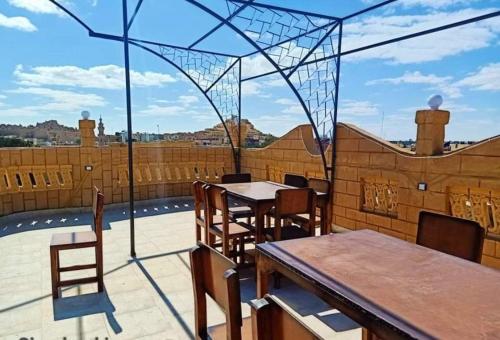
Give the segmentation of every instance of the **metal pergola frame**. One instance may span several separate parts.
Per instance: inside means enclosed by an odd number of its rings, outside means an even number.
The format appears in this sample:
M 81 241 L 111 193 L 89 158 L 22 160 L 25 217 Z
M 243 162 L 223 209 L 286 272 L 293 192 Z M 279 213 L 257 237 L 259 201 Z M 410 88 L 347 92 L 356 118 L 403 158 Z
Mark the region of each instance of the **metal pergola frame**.
M 135 258 L 134 191 L 131 87 L 129 45 L 138 47 L 158 57 L 174 67 L 187 77 L 205 96 L 218 116 L 226 132 L 232 150 L 236 172 L 240 172 L 241 110 L 241 83 L 274 74 L 279 74 L 294 93 L 304 110 L 311 125 L 321 155 L 326 179 L 333 180 L 335 175 L 336 137 L 340 75 L 340 60 L 343 56 L 445 30 L 499 16 L 500 10 L 453 23 L 375 43 L 346 51 L 342 50 L 343 25 L 345 21 L 398 1 L 399 0 L 387 0 L 343 17 L 338 17 L 281 7 L 250 0 L 226 0 L 230 16 L 224 17 L 196 0 L 184 0 L 219 21 L 217 25 L 187 46 L 180 46 L 130 37 L 129 32 L 145 0 L 138 0 L 131 16 L 129 16 L 127 0 L 122 0 L 122 14 L 123 36 L 113 35 L 95 31 L 75 14 L 56 0 L 49 0 L 86 29 L 89 36 L 123 43 L 126 93 L 128 146 L 129 194 L 130 236 L 131 240 L 130 255 Z M 195 47 L 224 26 L 231 29 L 251 45 L 256 51 L 242 55 L 235 55 L 199 49 Z M 241 78 L 242 59 L 257 54 L 263 55 L 276 70 L 245 78 Z M 231 117 L 237 116 L 238 130 L 238 139 L 236 146 L 227 127 L 225 116 L 229 104 L 218 99 L 218 95 L 228 99 L 229 94 Z M 294 57 L 286 46 L 307 38 L 312 43 L 299 58 Z M 249 18 L 243 15 L 250 10 L 257 19 L 262 31 L 250 33 L 260 35 L 257 39 L 235 22 L 253 23 L 255 17 Z M 329 166 L 326 157 L 326 148 L 323 144 L 326 123 L 331 125 L 328 141 L 331 147 L 331 162 Z M 209 64 L 197 69 L 191 68 L 190 57 L 204 60 Z M 271 32 L 272 25 L 277 25 L 282 31 L 287 29 L 300 32 L 294 35 Z M 267 14 L 273 18 L 267 21 L 258 16 Z M 322 73 L 324 78 L 313 79 L 314 73 Z M 271 36 L 271 42 L 265 42 L 264 33 Z M 278 22 L 284 17 L 288 18 L 288 23 Z M 225 89 L 223 80 L 227 76 L 226 84 L 230 89 Z M 317 107 L 310 109 L 315 98 Z M 316 88 L 312 89 L 312 82 L 318 83 Z M 318 129 L 323 125 L 323 135 Z M 318 113 L 324 113 L 320 121 Z M 307 90 L 305 97 L 300 93 Z M 320 96 L 324 89 L 324 99 Z M 324 52 L 326 47 L 331 53 Z M 316 121 L 312 115 L 316 113 Z M 280 55 L 275 52 L 278 48 Z M 278 36 L 278 41 L 273 41 Z

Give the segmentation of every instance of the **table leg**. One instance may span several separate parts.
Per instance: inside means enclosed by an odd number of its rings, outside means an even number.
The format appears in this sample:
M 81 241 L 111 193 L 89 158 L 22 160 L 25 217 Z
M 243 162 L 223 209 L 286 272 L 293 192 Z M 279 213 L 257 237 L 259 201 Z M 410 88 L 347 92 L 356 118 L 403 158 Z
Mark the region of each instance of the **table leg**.
M 256 238 L 256 243 L 261 243 L 265 241 L 264 238 L 264 218 L 265 212 L 263 208 L 258 205 L 257 204 L 255 211 L 255 218 Z
M 268 293 L 269 273 L 268 267 L 267 260 L 258 250 L 256 256 L 256 269 L 257 283 L 256 281 L 257 287 L 257 298 L 259 299 L 264 297 Z
M 321 223 L 320 227 L 321 235 L 325 235 L 328 234 L 328 224 L 329 220 L 328 216 L 327 207 L 328 206 L 322 205 L 320 209 L 321 213 Z

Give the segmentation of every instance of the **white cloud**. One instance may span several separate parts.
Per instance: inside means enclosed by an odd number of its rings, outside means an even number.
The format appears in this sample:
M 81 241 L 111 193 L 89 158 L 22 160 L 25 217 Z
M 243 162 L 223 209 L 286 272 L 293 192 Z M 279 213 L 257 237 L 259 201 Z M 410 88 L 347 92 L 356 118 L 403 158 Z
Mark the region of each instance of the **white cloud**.
M 275 70 L 274 66 L 260 53 L 252 57 L 242 58 L 242 77 L 245 78 L 270 72 Z
M 183 95 L 179 96 L 178 102 L 182 104 L 183 106 L 187 106 L 191 104 L 195 103 L 199 101 L 199 99 L 197 96 L 191 95 Z
M 8 17 L 0 13 L 0 26 L 3 27 L 15 29 L 22 31 L 28 32 L 32 32 L 37 31 L 37 27 L 33 24 L 31 22 L 28 18 L 24 17 L 16 16 L 18 17 Z
M 413 72 L 405 72 L 402 76 L 393 78 L 386 78 L 369 81 L 365 85 L 391 84 L 396 85 L 404 84 L 408 84 L 429 85 L 429 89 L 437 91 L 442 93 L 451 98 L 457 98 L 462 96 L 460 89 L 456 86 L 451 83 L 453 77 L 442 77 L 431 74 L 425 75 L 418 71 Z
M 55 5 L 48 0 L 7 0 L 10 5 L 27 10 L 34 13 L 45 14 L 51 14 L 64 15 L 64 13 Z M 63 4 L 66 1 L 62 1 Z
M 440 60 L 446 57 L 486 47 L 496 42 L 496 37 L 500 30 L 500 18 L 494 18 L 452 29 L 375 48 L 345 56 L 343 61 L 355 61 L 371 59 L 381 59 L 396 63 L 416 63 Z M 481 15 L 495 11 L 495 9 L 466 9 L 452 12 L 434 12 L 422 15 L 407 15 L 373 16 L 348 24 L 344 25 L 343 50 L 346 51 L 408 34 Z
M 262 84 L 256 81 L 244 81 L 246 82 L 242 82 L 242 95 L 247 96 L 257 95 L 261 94 L 261 92 Z
M 26 86 L 56 85 L 61 86 L 70 86 L 88 88 L 107 89 L 111 90 L 124 88 L 125 84 L 124 68 L 114 65 L 104 65 L 91 67 L 87 69 L 76 66 L 37 66 L 25 72 L 23 65 L 17 65 L 14 74 L 19 84 Z M 143 73 L 131 70 L 131 82 L 133 86 L 140 87 L 149 87 L 153 86 L 160 87 L 167 83 L 171 83 L 176 81 L 171 75 L 147 71 Z
M 476 72 L 469 75 L 456 83 L 456 86 L 464 86 L 469 88 L 473 90 L 494 91 L 500 91 L 500 63 L 493 63 L 482 67 Z
M 372 103 L 368 101 L 359 101 L 355 100 L 345 99 L 340 102 L 339 109 L 339 115 L 346 116 L 373 116 L 381 114 L 378 108 L 378 105 Z
M 63 114 L 74 114 L 78 113 L 82 110 L 97 107 L 102 107 L 107 105 L 105 99 L 95 94 L 87 93 L 80 93 L 63 90 L 55 90 L 47 88 L 35 87 L 29 87 L 27 88 L 20 88 L 13 90 L 5 91 L 12 94 L 30 95 L 37 104 L 17 107 L 10 107 L 0 110 L 0 117 L 41 116 Z
M 296 103 L 297 102 L 293 100 L 288 98 L 280 98 L 276 100 L 275 99 L 275 103 L 282 105 L 295 105 Z
M 287 98 L 280 98 L 276 100 L 275 99 L 275 103 L 281 105 L 285 105 L 286 107 L 280 112 L 287 114 L 304 114 L 304 110 L 301 105 L 300 105 L 298 100 L 294 100 Z
M 185 112 L 185 108 L 182 106 L 174 106 L 176 105 L 169 106 L 165 106 L 153 104 L 149 105 L 144 109 L 137 111 L 136 114 L 138 116 L 178 116 L 183 112 Z
M 400 0 L 393 3 L 388 6 L 400 6 L 409 8 L 410 7 L 420 6 L 421 7 L 427 7 L 435 9 L 442 8 L 454 5 L 466 5 L 471 3 L 476 0 Z M 374 0 L 364 0 L 363 3 L 374 4 L 378 2 Z

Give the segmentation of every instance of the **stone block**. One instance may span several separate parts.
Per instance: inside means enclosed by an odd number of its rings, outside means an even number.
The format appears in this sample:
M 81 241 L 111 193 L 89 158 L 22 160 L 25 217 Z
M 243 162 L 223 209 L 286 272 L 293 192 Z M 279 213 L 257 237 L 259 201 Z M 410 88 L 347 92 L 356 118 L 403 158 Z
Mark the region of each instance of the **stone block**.
M 346 215 L 346 209 L 347 208 L 336 205 L 334 205 L 333 208 L 333 214 L 338 216 L 345 217 Z
M 484 265 L 497 269 L 500 269 L 500 258 L 484 255 L 483 254 L 481 263 Z
M 377 167 L 383 169 L 394 169 L 396 165 L 396 154 L 394 153 L 371 153 L 370 156 L 370 166 L 375 167 Z
M 21 150 L 21 161 L 22 165 L 27 166 L 33 165 L 33 155 L 32 148 L 28 148 L 30 149 L 25 149 Z
M 359 196 L 360 196 L 361 192 L 361 187 L 360 182 L 355 181 L 347 181 L 347 193 L 352 195 Z
M 424 208 L 427 209 L 431 209 L 435 211 L 443 212 L 443 213 L 447 212 L 447 197 L 445 193 L 426 192 L 424 196 Z
M 496 177 L 500 177 L 500 162 L 498 157 L 476 156 L 462 156 L 462 159 L 460 173 L 464 175 L 477 175 L 482 176 L 486 171 L 489 175 L 489 177 L 495 176 Z
M 338 139 L 337 142 L 336 148 L 337 152 L 357 152 L 359 149 L 359 139 Z
M 459 173 L 460 169 L 460 157 L 456 155 L 446 155 L 448 156 L 431 157 L 425 158 L 425 171 L 429 173 L 446 174 L 455 174 Z
M 46 148 L 45 151 L 45 164 L 48 165 L 56 165 L 58 164 L 57 157 L 57 150 L 54 148 Z
M 48 196 L 47 192 L 36 192 L 36 209 L 46 209 L 49 207 L 48 202 Z
M 376 214 L 368 213 L 366 215 L 366 219 L 367 223 L 377 226 L 389 229 L 391 228 L 391 219 L 392 218 Z
M 359 205 L 359 197 L 351 195 L 340 193 L 336 193 L 335 196 L 335 201 L 337 205 L 342 206 L 347 208 L 358 209 Z
M 335 216 L 334 217 L 334 223 L 339 226 L 353 230 L 355 230 L 356 226 L 356 222 L 353 220 L 343 217 L 337 215 Z
M 483 250 L 483 254 L 488 256 L 495 257 L 496 251 L 496 242 L 492 240 L 486 239 L 484 241 Z M 499 254 L 500 256 L 500 253 Z
M 359 149 L 357 149 L 361 152 L 383 152 L 384 150 L 383 146 L 370 139 L 360 139 L 359 142 Z
M 354 167 L 338 166 L 335 169 L 335 178 L 337 179 L 341 179 L 345 180 L 354 181 L 358 180 L 358 169 Z
M 358 210 L 352 209 L 346 209 L 346 213 L 345 217 L 356 221 L 362 222 L 366 224 L 366 213 Z

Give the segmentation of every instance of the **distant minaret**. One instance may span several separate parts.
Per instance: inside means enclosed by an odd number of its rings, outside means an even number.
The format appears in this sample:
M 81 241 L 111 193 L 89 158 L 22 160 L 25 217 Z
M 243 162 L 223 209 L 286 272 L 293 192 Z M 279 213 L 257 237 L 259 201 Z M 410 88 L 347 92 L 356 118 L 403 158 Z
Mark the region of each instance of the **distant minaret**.
M 104 132 L 105 128 L 102 121 L 102 117 L 101 115 L 99 120 L 98 127 L 98 140 L 99 146 L 101 146 L 105 145 L 106 140 Z

